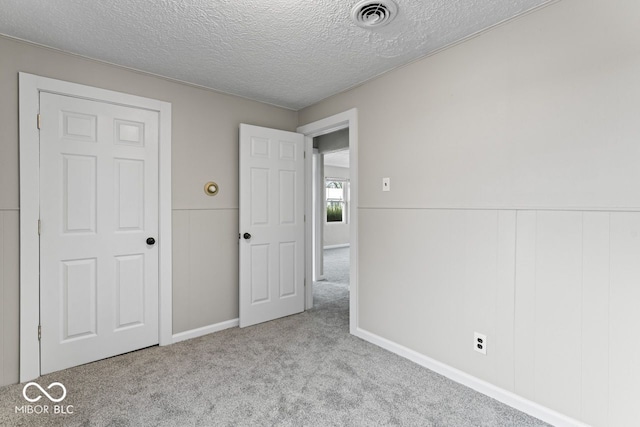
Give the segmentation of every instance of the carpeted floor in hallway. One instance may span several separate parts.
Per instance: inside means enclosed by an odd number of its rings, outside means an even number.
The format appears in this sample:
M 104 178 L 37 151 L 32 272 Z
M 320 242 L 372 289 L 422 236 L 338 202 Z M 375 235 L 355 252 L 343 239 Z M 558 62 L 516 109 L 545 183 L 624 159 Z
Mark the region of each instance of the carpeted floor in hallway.
M 324 261 L 323 265 L 323 269 L 325 280 L 317 283 L 321 284 L 326 281 L 326 282 L 348 286 L 349 284 L 349 272 L 350 260 L 349 261 L 350 252 L 349 254 L 350 247 L 339 248 L 325 249 L 323 252 L 323 257 Z

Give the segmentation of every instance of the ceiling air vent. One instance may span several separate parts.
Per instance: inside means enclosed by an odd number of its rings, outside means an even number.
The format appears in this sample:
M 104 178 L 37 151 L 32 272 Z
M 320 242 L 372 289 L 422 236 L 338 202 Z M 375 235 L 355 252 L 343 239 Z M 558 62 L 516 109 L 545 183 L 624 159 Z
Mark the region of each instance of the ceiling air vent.
M 397 12 L 397 7 L 395 3 L 390 0 L 362 0 L 355 5 L 351 11 L 351 15 L 354 22 L 359 26 L 365 28 L 376 28 L 384 26 L 388 24 L 394 19 Z

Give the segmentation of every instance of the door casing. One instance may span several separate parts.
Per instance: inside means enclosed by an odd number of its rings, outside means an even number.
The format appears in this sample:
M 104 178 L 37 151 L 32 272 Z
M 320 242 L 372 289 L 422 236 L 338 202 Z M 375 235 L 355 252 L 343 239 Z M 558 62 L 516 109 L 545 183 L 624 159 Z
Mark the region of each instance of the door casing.
M 40 347 L 38 337 L 38 327 L 40 323 L 39 266 L 40 260 L 38 228 L 40 195 L 39 190 L 39 130 L 37 126 L 37 116 L 39 112 L 39 92 L 47 92 L 150 110 L 159 112 L 159 231 L 158 238 L 159 260 L 159 345 L 169 345 L 172 341 L 171 224 L 171 103 L 43 77 L 21 72 L 19 76 L 19 116 L 20 138 L 19 142 L 20 166 L 20 382 L 30 381 L 40 376 Z
M 313 174 L 312 181 L 313 190 L 312 191 L 312 212 L 311 216 L 313 224 L 312 247 L 312 255 L 314 264 L 312 268 L 311 277 L 311 282 L 319 281 L 324 279 L 323 260 L 323 240 L 324 218 L 322 214 L 322 202 L 324 186 L 322 180 L 324 165 L 323 155 L 318 153 L 318 149 L 314 148 L 312 159 L 313 164 L 312 169 Z M 310 304 L 307 309 L 311 308 Z M 313 303 L 310 300 L 309 304 Z
M 349 298 L 350 310 L 349 315 L 350 333 L 355 334 L 358 327 L 358 235 L 358 142 L 357 109 L 353 108 L 344 112 L 298 127 L 296 131 L 305 135 L 305 147 L 307 153 L 306 162 L 306 212 L 307 218 L 312 218 L 312 199 L 313 195 L 312 180 L 312 166 L 313 138 L 322 135 L 346 128 L 349 128 L 350 172 L 351 208 L 349 212 L 350 230 L 350 293 Z M 311 308 L 313 299 L 312 288 L 313 255 L 312 244 L 313 221 L 307 221 L 305 225 L 306 231 L 305 267 L 307 280 L 306 293 L 306 307 Z

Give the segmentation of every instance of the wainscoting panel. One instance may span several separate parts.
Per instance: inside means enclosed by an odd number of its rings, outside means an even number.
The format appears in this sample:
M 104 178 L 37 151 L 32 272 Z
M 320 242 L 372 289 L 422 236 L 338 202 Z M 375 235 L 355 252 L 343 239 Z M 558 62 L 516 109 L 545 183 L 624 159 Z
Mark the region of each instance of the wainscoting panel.
M 214 210 L 173 210 L 173 335 L 238 318 L 238 209 L 216 209 Z
M 515 268 L 516 246 L 516 211 L 498 211 L 497 224 L 497 264 L 495 298 L 495 314 L 496 318 L 495 329 L 495 337 L 506 337 L 502 339 L 492 339 L 490 350 L 495 360 L 494 379 L 493 383 L 506 390 L 514 391 L 514 369 L 497 368 L 500 366 L 513 366 L 514 354 L 514 334 L 515 328 L 513 320 L 515 316 Z
M 611 215 L 607 212 L 590 212 L 583 215 L 583 263 L 582 286 L 582 345 L 580 354 L 582 363 L 581 381 L 582 407 L 582 419 L 586 422 L 595 426 L 607 426 L 608 409 L 609 341 L 609 292 L 610 282 L 609 278 L 610 264 L 610 221 Z
M 515 392 L 528 399 L 535 401 L 536 396 L 535 389 L 535 358 L 536 350 L 534 337 L 536 328 L 535 297 L 536 233 L 536 212 L 517 212 L 515 275 L 515 309 L 514 328 L 515 332 L 514 347 L 514 372 Z
M 509 390 L 513 390 L 513 345 L 515 230 L 515 211 L 477 210 L 401 209 L 360 209 L 360 271 L 359 284 L 360 328 Z M 487 356 L 474 351 L 473 338 L 474 331 L 488 336 Z
M 531 210 L 414 209 L 360 208 L 359 285 L 360 330 L 447 365 L 571 418 L 596 426 L 631 425 L 640 418 L 640 362 L 640 339 L 635 339 L 640 323 L 640 212 Z M 487 356 L 477 354 L 470 344 L 474 330 L 487 335 Z
M 172 291 L 172 330 L 173 334 L 189 330 L 191 324 L 189 311 L 190 290 L 189 251 L 190 226 L 189 222 L 190 218 L 190 211 L 186 210 L 173 210 L 172 215 Z
M 640 212 L 519 211 L 517 220 L 516 299 L 515 381 L 517 393 L 550 408 L 595 426 L 628 425 L 629 421 L 640 419 L 637 397 L 640 393 L 640 343 L 634 338 L 640 319 Z
M 0 386 L 19 383 L 19 244 L 19 212 L 15 210 L 0 210 Z
M 526 250 L 518 254 L 518 266 L 516 272 L 516 294 L 522 294 L 516 303 L 516 316 L 521 318 L 524 328 L 516 328 L 516 345 L 521 359 L 516 359 L 516 365 L 527 373 L 521 377 L 516 372 L 516 391 L 544 405 L 576 418 L 580 418 L 581 367 L 579 363 L 581 348 L 582 222 L 582 212 L 550 212 L 518 213 L 518 246 Z
M 640 340 L 638 332 L 640 328 L 640 213 L 612 213 L 610 223 L 610 262 L 609 266 L 610 276 L 609 299 L 609 334 L 594 342 L 594 337 L 589 330 L 584 330 L 590 345 L 603 346 L 609 342 L 609 416 L 608 423 L 602 424 L 613 426 L 636 425 L 640 419 Z M 606 324 L 606 318 L 598 319 Z M 607 384 L 601 384 L 602 388 L 606 388 Z M 604 312 L 605 308 L 600 308 L 600 312 Z

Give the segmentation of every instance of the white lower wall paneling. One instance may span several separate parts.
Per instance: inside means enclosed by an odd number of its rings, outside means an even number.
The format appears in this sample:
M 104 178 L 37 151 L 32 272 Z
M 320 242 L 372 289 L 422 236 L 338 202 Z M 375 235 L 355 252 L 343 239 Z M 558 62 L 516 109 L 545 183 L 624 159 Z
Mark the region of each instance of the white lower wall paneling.
M 0 387 L 6 385 L 17 383 L 19 379 L 19 331 L 17 326 L 19 323 L 19 212 L 15 210 L 0 210 Z
M 534 381 L 526 385 L 526 390 L 533 390 L 532 398 L 544 405 L 576 418 L 580 417 L 580 389 L 581 369 L 580 362 L 581 344 L 581 314 L 582 244 L 582 212 L 552 212 L 536 212 L 532 215 L 518 216 L 519 227 L 524 227 L 526 221 L 535 220 L 535 232 L 529 235 L 517 234 L 521 244 L 534 245 L 535 257 L 527 256 L 527 262 L 534 262 L 533 267 L 521 261 L 518 266 L 518 278 L 516 292 L 523 291 L 534 296 L 530 299 L 519 299 L 516 308 L 517 315 L 533 315 L 533 319 L 528 319 L 533 326 L 532 330 L 516 330 L 517 345 L 521 343 L 530 348 L 529 340 L 533 342 L 533 364 L 527 361 L 528 369 L 534 368 L 533 376 L 525 379 L 516 377 L 516 384 L 521 386 L 524 381 Z M 533 243 L 523 241 L 533 238 Z M 516 359 L 516 365 L 524 362 Z M 533 286 L 532 290 L 523 288 Z M 533 273 L 533 277 L 524 275 Z
M 4 304 L 0 304 L 0 349 L 3 349 L 0 353 L 0 387 L 9 383 L 5 381 L 4 363 L 5 356 L 4 354 L 6 347 L 4 344 L 4 321 L 5 309 Z M 5 250 L 4 246 L 4 237 L 5 233 L 4 228 L 4 212 L 0 210 L 0 272 L 4 272 L 5 268 L 4 254 Z M 0 274 L 0 295 L 3 296 L 2 300 L 4 303 L 4 291 L 5 285 L 4 274 Z
M 189 266 L 190 230 L 190 211 L 186 210 L 174 210 L 172 213 L 172 260 L 173 264 L 172 273 L 172 281 L 173 285 L 172 298 L 172 332 L 175 336 L 176 333 L 187 331 L 191 328 L 189 298 L 189 294 L 191 287 Z
M 640 419 L 640 408 L 637 404 L 640 388 L 640 340 L 633 339 L 640 320 L 640 212 L 417 209 L 386 209 L 360 208 L 360 224 L 359 336 L 427 366 L 452 378 L 520 409 L 559 425 L 632 426 Z M 473 331 L 487 335 L 487 356 L 472 351 Z
M 632 426 L 640 417 L 637 401 L 640 391 L 640 344 L 633 337 L 640 322 L 640 286 L 640 213 L 627 212 L 549 211 L 518 211 L 516 277 L 516 341 L 515 376 L 516 392 L 548 407 L 596 426 Z
M 211 210 L 173 210 L 173 217 L 173 331 L 174 335 L 217 325 L 238 318 L 238 209 L 213 209 Z
M 514 376 L 515 392 L 528 399 L 535 399 L 535 356 L 536 352 L 535 331 L 535 304 L 531 303 L 535 300 L 536 227 L 537 221 L 536 212 L 525 212 L 517 212 L 517 231 L 515 269 L 515 285 L 517 290 L 515 294 L 514 321 Z
M 609 341 L 604 338 L 609 336 L 609 294 L 610 282 L 609 278 L 610 264 L 610 221 L 611 215 L 607 212 L 586 212 L 583 216 L 583 239 L 582 294 L 582 341 L 581 352 L 582 370 L 581 374 L 582 418 L 586 422 L 595 426 L 613 425 L 608 423 L 608 409 Z
M 499 211 L 497 219 L 497 262 L 495 298 L 495 337 L 514 337 L 515 324 L 513 320 L 515 316 L 515 268 L 516 246 L 516 211 Z M 514 358 L 514 340 L 510 338 L 503 339 L 491 339 L 491 350 L 490 354 L 496 361 L 496 366 L 512 366 Z M 506 390 L 514 391 L 514 369 L 496 369 L 493 383 Z
M 609 352 L 609 400 L 609 415 L 608 424 L 602 425 L 619 426 L 638 425 L 640 417 L 640 346 L 638 331 L 640 324 L 640 213 L 612 213 L 610 222 L 609 307 L 609 332 L 608 336 Z M 584 330 L 589 344 L 593 344 L 592 331 Z M 595 311 L 593 316 L 606 311 L 605 307 L 599 307 L 599 311 Z M 608 384 L 599 384 L 604 390 Z M 600 345 L 605 346 L 604 336 Z M 601 304 L 607 304 L 606 298 Z M 606 323 L 606 318 L 601 320 Z
M 466 372 L 474 376 L 509 389 L 513 388 L 513 262 L 515 255 L 515 211 L 469 210 L 380 209 L 360 209 L 360 230 L 359 327 Z M 474 331 L 488 336 L 488 355 L 484 356 L 474 351 L 473 342 Z

